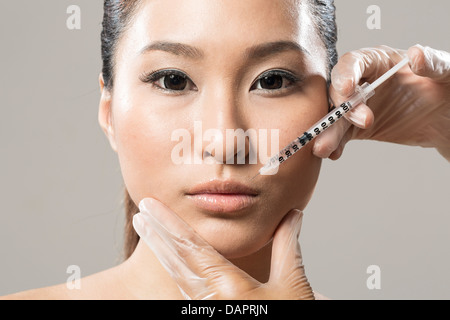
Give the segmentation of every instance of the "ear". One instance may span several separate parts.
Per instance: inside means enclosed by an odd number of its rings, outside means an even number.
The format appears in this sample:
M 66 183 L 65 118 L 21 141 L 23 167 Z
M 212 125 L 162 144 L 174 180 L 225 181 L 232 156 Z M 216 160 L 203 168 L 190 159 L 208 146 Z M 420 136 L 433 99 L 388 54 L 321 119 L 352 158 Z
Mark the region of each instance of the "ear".
M 99 107 L 98 119 L 100 126 L 107 137 L 113 150 L 117 152 L 114 130 L 112 114 L 112 99 L 110 90 L 105 88 L 104 81 L 102 73 L 100 73 L 99 80 L 100 87 L 101 91 L 101 96 L 100 100 Z

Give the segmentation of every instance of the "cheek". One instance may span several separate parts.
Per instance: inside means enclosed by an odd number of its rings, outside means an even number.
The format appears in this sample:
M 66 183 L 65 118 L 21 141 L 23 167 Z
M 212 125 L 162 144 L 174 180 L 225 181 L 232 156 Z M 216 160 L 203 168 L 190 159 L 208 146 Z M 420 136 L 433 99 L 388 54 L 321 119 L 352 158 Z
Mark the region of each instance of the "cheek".
M 312 155 L 312 144 L 311 144 L 305 148 L 304 153 L 296 159 L 292 159 L 292 163 L 286 163 L 286 174 L 283 175 L 282 179 L 284 180 L 285 188 L 285 195 L 286 199 L 291 199 L 297 209 L 304 210 L 310 200 L 316 185 L 321 166 L 321 159 Z
M 118 155 L 124 182 L 130 195 L 136 203 L 149 192 L 153 193 L 157 189 L 155 186 L 161 185 L 169 174 L 172 167 L 170 157 L 171 132 L 174 125 L 167 119 L 162 120 L 160 116 L 151 113 L 151 109 L 139 104 L 135 104 L 132 108 L 127 109 L 124 105 L 115 107 L 114 117 L 115 135 Z M 148 177 L 151 177 L 151 181 L 148 181 Z M 144 189 L 147 193 L 143 195 Z
M 312 196 L 319 174 L 321 166 L 321 159 L 313 155 L 312 151 L 314 140 L 304 147 L 280 166 L 277 174 L 268 178 L 278 190 L 273 190 L 282 207 L 285 203 L 290 206 L 287 210 L 293 208 L 304 209 Z M 301 98 L 287 108 L 282 118 L 278 123 L 280 130 L 280 150 L 289 144 L 295 139 L 300 136 L 320 119 L 328 113 L 328 103 L 326 91 L 326 83 L 322 77 L 314 77 L 308 80 L 309 84 L 305 87 Z

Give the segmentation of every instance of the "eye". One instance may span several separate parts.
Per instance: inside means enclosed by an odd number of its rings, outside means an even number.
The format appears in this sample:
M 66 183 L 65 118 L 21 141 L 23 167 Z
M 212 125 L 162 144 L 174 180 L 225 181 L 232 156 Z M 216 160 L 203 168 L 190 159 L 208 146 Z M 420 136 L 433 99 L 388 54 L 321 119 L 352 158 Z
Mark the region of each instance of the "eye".
M 275 91 L 290 87 L 301 80 L 296 76 L 290 72 L 285 71 L 281 70 L 271 70 L 266 72 L 261 75 L 256 80 L 251 87 L 251 90 L 256 90 Z
M 259 80 L 259 86 L 256 88 L 273 90 L 282 88 L 283 84 L 283 77 L 279 75 L 268 75 L 270 76 L 266 76 Z
M 177 91 L 184 90 L 186 87 L 188 83 L 187 78 L 176 74 L 170 74 L 172 75 L 167 75 L 161 78 L 158 84 L 162 85 L 165 89 L 168 89 Z
M 152 84 L 158 88 L 163 90 L 170 91 L 179 92 L 187 90 L 195 90 L 195 86 L 186 74 L 180 71 L 176 70 L 161 70 L 159 71 L 152 72 L 141 76 L 141 81 Z

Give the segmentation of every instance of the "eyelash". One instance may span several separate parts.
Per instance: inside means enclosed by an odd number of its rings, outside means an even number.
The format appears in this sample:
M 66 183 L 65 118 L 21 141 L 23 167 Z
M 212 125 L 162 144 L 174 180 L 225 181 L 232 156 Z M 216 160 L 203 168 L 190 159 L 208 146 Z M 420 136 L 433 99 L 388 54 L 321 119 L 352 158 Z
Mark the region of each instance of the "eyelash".
M 283 86 L 282 88 L 276 89 L 264 89 L 262 88 L 257 90 L 260 90 L 266 92 L 264 93 L 273 94 L 278 94 L 285 89 L 289 89 L 289 87 L 291 87 L 297 84 L 301 84 L 303 78 L 296 76 L 293 72 L 277 69 L 272 69 L 274 70 L 269 70 L 265 72 L 258 76 L 251 86 L 252 89 L 258 82 L 262 80 L 266 77 L 276 76 L 280 76 L 285 79 L 286 79 L 292 83 L 287 87 Z
M 164 70 L 158 70 L 143 74 L 139 77 L 142 82 L 150 84 L 156 88 L 165 92 L 168 92 L 172 94 L 181 94 L 185 90 L 174 90 L 162 87 L 156 84 L 160 79 L 166 76 L 175 75 L 184 78 L 189 82 L 196 88 L 194 83 L 192 81 L 184 72 L 174 69 L 166 69 Z M 258 76 L 256 80 L 251 84 L 251 90 L 260 81 L 266 77 L 275 76 L 280 76 L 287 80 L 291 83 L 288 87 L 284 87 L 277 89 L 257 89 L 269 94 L 278 94 L 285 89 L 290 89 L 288 88 L 294 85 L 299 84 L 303 81 L 303 78 L 296 76 L 293 72 L 278 69 L 274 69 L 266 71 Z
M 145 73 L 140 76 L 140 80 L 145 83 L 149 83 L 150 84 L 156 88 L 165 92 L 169 92 L 173 94 L 179 94 L 183 92 L 185 90 L 181 91 L 173 90 L 161 87 L 155 83 L 165 76 L 175 75 L 186 79 L 187 80 L 192 84 L 193 84 L 192 80 L 183 72 L 175 69 L 166 69 L 164 70 L 160 70 L 154 71 L 147 73 Z

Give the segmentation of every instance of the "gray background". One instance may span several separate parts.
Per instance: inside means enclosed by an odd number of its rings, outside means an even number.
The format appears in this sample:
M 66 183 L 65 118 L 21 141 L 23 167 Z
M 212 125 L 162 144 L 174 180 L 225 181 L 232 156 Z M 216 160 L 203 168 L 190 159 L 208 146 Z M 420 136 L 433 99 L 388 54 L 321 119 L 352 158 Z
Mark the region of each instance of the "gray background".
M 98 75 L 101 69 L 100 40 L 103 1 L 30 0 L 0 1 L 0 99 L 1 106 L 0 129 L 0 204 L 0 295 L 65 282 L 68 276 L 66 270 L 69 265 L 79 265 L 83 277 L 116 265 L 120 260 L 123 218 L 122 193 L 123 185 L 117 156 L 111 149 L 97 122 L 99 96 Z M 364 141 L 350 143 L 340 162 L 325 161 L 315 194 L 305 213 L 301 242 L 307 273 L 314 289 L 334 299 L 450 299 L 450 254 L 448 249 L 450 217 L 450 166 L 435 150 Z M 340 54 L 362 47 L 384 44 L 405 49 L 417 43 L 450 52 L 449 23 L 450 2 L 446 0 L 418 1 L 336 0 Z M 74 3 L 81 7 L 81 30 L 72 31 L 66 28 L 67 7 Z M 381 7 L 381 30 L 367 30 L 367 7 L 373 3 Z M 366 285 L 368 265 L 378 265 L 381 269 L 381 290 L 369 290 Z

